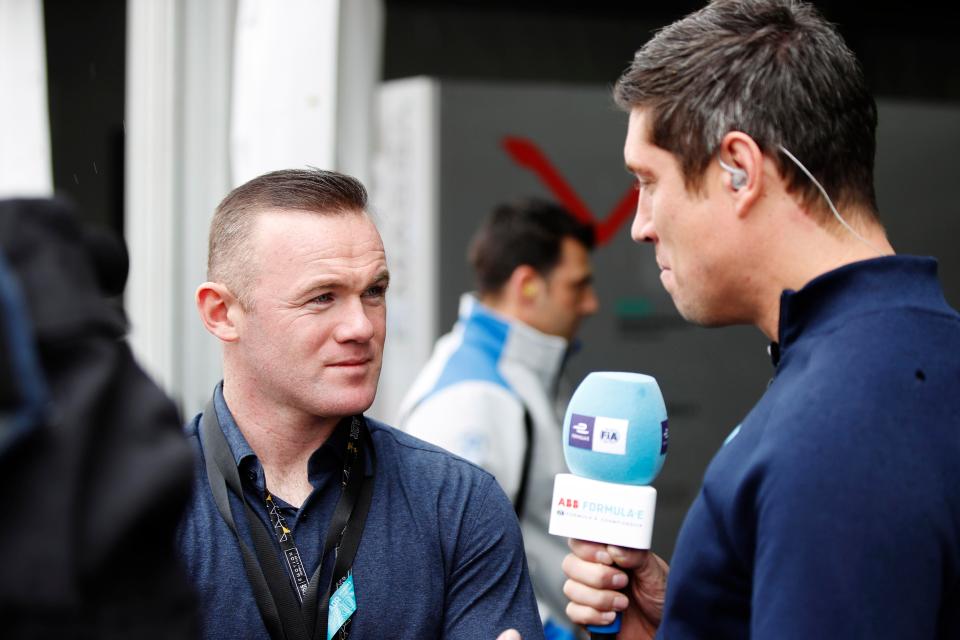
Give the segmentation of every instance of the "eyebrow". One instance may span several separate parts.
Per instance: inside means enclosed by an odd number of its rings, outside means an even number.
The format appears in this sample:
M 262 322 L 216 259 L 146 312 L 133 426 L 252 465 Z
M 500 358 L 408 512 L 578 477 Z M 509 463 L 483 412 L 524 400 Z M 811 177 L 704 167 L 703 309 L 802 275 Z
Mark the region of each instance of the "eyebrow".
M 389 285 L 390 281 L 390 274 L 388 270 L 384 269 L 370 282 L 368 286 L 377 285 L 381 285 L 385 287 Z
M 308 296 L 321 289 L 333 289 L 345 287 L 343 280 L 335 276 L 325 277 L 321 276 L 311 281 L 308 285 L 303 287 L 301 296 Z M 369 281 L 364 285 L 364 289 L 374 286 L 379 285 L 386 287 L 389 285 L 390 277 L 389 271 L 385 269 L 380 271 Z

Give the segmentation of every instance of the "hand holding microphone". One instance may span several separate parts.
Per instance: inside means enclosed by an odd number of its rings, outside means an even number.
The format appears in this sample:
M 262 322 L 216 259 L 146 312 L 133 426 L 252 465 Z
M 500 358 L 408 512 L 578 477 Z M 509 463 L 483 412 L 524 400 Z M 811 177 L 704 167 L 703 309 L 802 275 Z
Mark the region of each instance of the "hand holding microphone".
M 572 621 L 587 625 L 594 638 L 615 637 L 622 623 L 619 613 L 610 625 L 609 612 L 632 605 L 622 620 L 630 637 L 652 637 L 659 622 L 668 568 L 659 557 L 646 551 L 650 546 L 656 501 L 656 490 L 648 485 L 662 468 L 668 445 L 668 428 L 665 404 L 654 378 L 636 373 L 598 372 L 588 375 L 574 393 L 565 416 L 563 438 L 565 458 L 572 474 L 558 474 L 555 483 L 549 533 L 569 537 L 574 553 L 564 561 L 564 571 L 569 577 L 564 593 L 573 600 L 567 609 Z M 610 566 L 615 561 L 630 572 L 629 576 Z M 629 585 L 628 598 L 614 590 Z
M 563 590 L 570 600 L 566 612 L 574 623 L 586 626 L 597 626 L 610 624 L 616 612 L 622 612 L 621 628 L 617 635 L 620 640 L 653 640 L 661 620 L 669 566 L 660 557 L 647 550 L 636 550 L 570 539 L 572 553 L 564 559 L 563 570 L 568 578 Z

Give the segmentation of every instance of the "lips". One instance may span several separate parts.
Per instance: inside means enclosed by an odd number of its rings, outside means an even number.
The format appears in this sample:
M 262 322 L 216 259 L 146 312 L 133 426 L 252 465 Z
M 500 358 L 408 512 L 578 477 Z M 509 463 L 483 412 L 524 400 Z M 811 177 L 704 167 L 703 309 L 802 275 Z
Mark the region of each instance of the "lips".
M 332 367 L 354 367 L 366 365 L 373 359 L 368 357 L 366 358 L 362 358 L 348 359 L 329 363 L 325 366 Z

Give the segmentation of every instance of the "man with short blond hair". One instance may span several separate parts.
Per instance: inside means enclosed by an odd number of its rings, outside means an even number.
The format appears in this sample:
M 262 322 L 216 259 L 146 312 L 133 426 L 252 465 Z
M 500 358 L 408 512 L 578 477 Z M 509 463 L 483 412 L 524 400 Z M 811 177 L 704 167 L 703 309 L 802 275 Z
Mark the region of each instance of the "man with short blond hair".
M 477 638 L 520 624 L 534 637 L 542 635 L 525 563 L 520 532 L 506 497 L 489 473 L 363 415 L 376 393 L 385 336 L 388 269 L 380 235 L 366 211 L 366 193 L 360 182 L 339 173 L 310 169 L 270 172 L 237 188 L 222 201 L 211 224 L 209 279 L 196 290 L 196 301 L 202 322 L 223 345 L 223 378 L 204 411 L 188 425 L 188 435 L 197 452 L 197 483 L 191 507 L 179 530 L 179 550 L 200 594 L 203 638 L 337 638 L 358 637 Z

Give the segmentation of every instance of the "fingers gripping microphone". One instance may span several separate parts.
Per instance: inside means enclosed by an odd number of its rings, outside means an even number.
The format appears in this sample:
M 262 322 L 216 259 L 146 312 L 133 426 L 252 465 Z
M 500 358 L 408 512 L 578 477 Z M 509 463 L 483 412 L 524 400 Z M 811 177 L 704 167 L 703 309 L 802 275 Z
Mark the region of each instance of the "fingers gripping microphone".
M 566 463 L 572 474 L 557 474 L 555 480 L 549 534 L 637 549 L 650 549 L 657 491 L 648 485 L 658 474 L 665 460 L 668 442 L 668 423 L 664 401 L 655 379 L 644 374 L 621 372 L 593 372 L 586 377 L 573 394 L 564 419 L 563 444 Z M 596 636 L 614 636 L 620 627 L 620 614 L 611 625 L 587 627 Z

